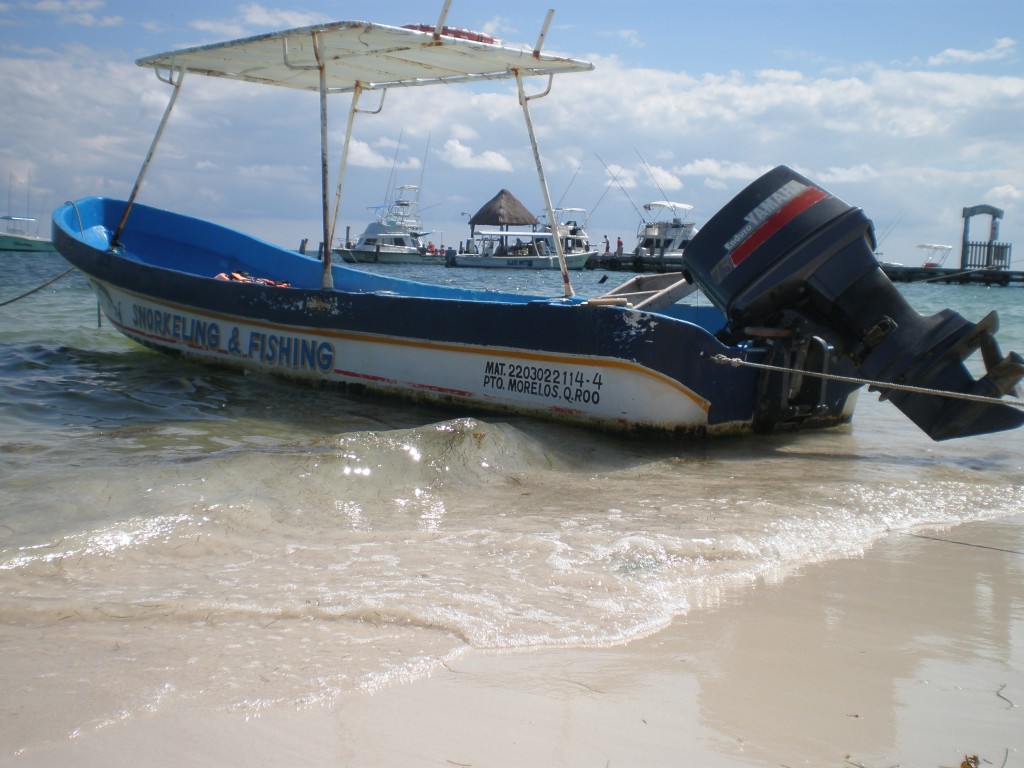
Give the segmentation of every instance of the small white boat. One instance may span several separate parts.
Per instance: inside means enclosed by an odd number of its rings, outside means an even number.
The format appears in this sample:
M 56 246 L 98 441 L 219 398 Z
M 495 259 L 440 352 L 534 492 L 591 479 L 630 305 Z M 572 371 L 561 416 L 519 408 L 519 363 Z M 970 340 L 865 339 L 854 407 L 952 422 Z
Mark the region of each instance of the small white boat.
M 586 252 L 591 255 L 596 255 L 596 250 L 591 247 L 589 235 L 586 230 L 587 212 L 582 208 L 559 207 L 554 209 L 556 220 L 556 226 L 563 249 L 567 253 L 574 253 Z
M 4 215 L 0 220 L 7 222 L 6 232 L 0 232 L 0 251 L 29 252 L 55 252 L 55 247 L 50 239 L 28 233 L 23 227 L 27 223 L 37 221 L 33 218 L 9 215 Z
M 351 248 L 335 248 L 334 250 L 345 262 L 354 263 L 404 264 L 444 264 L 444 252 L 423 241 L 429 233 L 424 231 L 419 212 L 419 187 L 415 185 L 401 185 L 396 190 L 395 198 L 386 205 L 375 207 L 376 219 L 369 224 Z
M 926 258 L 922 265 L 925 268 L 929 268 L 934 269 L 943 267 L 954 246 L 949 245 L 924 243 L 926 244 L 920 244 L 916 247 L 926 252 Z
M 0 232 L 0 251 L 23 252 L 52 252 L 56 250 L 51 239 L 29 232 L 29 224 L 34 230 L 37 219 L 27 216 L 10 214 L 0 217 L 0 221 L 6 222 L 5 231 Z M 13 181 L 13 172 L 9 178 L 8 193 L 8 212 L 13 210 L 11 197 Z M 31 186 L 30 180 L 26 192 L 26 211 L 31 211 L 31 204 L 28 198 Z
M 643 205 L 644 210 L 652 216 L 643 218 L 638 229 L 636 243 L 632 256 L 637 261 L 644 266 L 656 265 L 665 269 L 681 269 L 683 262 L 682 254 L 687 244 L 695 237 L 699 230 L 693 222 L 684 220 L 694 207 L 688 204 L 663 200 L 650 202 Z
M 446 264 L 453 267 L 559 270 L 561 265 L 550 229 L 539 231 L 488 230 L 476 229 L 465 251 L 448 255 Z M 596 251 L 579 249 L 574 251 L 564 245 L 563 241 L 564 264 L 569 271 L 583 269 L 590 258 L 596 256 Z

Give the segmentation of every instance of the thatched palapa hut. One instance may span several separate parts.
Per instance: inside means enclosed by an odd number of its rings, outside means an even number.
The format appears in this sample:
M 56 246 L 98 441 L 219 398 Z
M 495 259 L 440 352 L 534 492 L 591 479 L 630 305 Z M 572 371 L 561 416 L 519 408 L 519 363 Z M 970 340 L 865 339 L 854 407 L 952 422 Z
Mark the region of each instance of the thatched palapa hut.
M 538 226 L 538 219 L 513 195 L 506 189 L 501 189 L 492 199 L 479 209 L 477 213 L 470 218 L 471 238 L 476 226 L 497 226 L 506 231 L 511 226 Z

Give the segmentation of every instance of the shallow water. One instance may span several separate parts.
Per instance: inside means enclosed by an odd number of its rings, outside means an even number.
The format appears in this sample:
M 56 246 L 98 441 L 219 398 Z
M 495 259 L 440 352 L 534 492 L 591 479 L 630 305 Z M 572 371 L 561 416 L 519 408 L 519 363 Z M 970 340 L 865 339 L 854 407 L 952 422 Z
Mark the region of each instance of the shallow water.
M 1020 432 L 934 444 L 894 408 L 863 391 L 853 426 L 814 434 L 653 445 L 538 422 L 365 399 L 186 363 L 140 348 L 97 320 L 96 301 L 78 273 L 0 310 L 0 477 L 4 498 L 0 521 L 0 678 L 9 694 L 0 742 L 16 746 L 17 719 L 45 709 L 54 739 L 88 732 L 147 711 L 200 706 L 256 712 L 268 707 L 328 703 L 347 690 L 369 690 L 428 672 L 467 648 L 614 644 L 652 633 L 677 616 L 716 603 L 725 590 L 780 577 L 809 562 L 856 555 L 887 531 L 935 530 L 973 519 L 1010 517 L 1024 507 Z M 899 286 L 914 306 L 928 315 L 947 305 L 976 321 L 992 308 L 1000 310 L 1002 350 L 1024 350 L 1024 293 L 1020 288 Z M 391 267 L 407 277 L 559 295 L 559 274 Z M 57 255 L 0 255 L 0 302 L 19 295 L 67 268 Z M 572 274 L 577 293 L 595 296 L 628 275 L 585 272 Z

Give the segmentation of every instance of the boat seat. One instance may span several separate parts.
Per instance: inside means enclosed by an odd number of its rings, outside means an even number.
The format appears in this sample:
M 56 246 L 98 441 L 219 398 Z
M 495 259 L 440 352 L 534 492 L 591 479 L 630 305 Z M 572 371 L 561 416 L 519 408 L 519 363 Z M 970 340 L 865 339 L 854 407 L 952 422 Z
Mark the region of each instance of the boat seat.
M 682 272 L 674 272 L 636 276 L 599 297 L 593 303 L 614 304 L 624 304 L 630 308 L 658 311 L 674 304 L 697 289 L 696 285 L 687 281 Z

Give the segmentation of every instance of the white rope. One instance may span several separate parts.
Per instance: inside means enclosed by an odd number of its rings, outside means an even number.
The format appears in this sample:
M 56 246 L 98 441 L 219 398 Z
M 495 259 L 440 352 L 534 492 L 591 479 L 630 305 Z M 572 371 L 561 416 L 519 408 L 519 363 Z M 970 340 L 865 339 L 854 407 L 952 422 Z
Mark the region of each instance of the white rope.
M 792 373 L 848 383 L 871 386 L 877 388 L 904 391 L 920 394 L 931 395 L 991 404 L 1008 405 L 1024 409 L 1024 402 L 971 394 L 954 392 L 915 386 L 891 383 L 798 369 L 753 362 L 719 354 L 711 357 L 713 362 L 734 367 L 743 366 L 772 371 Z

